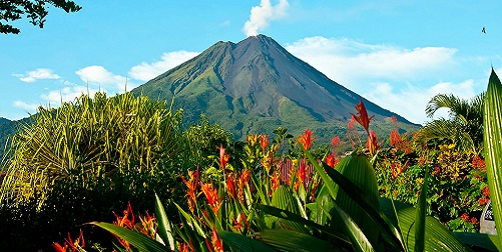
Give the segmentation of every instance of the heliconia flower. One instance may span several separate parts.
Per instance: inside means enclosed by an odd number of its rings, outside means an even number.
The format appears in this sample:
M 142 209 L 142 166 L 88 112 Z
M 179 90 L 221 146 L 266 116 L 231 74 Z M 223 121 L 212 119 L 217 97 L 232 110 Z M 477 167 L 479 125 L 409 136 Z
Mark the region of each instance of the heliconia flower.
M 197 187 L 199 183 L 199 168 L 194 172 L 189 170 L 188 172 L 189 178 L 188 182 L 181 174 L 180 176 L 183 181 L 184 182 L 188 189 L 186 196 L 188 196 L 188 205 L 192 213 L 195 209 L 195 203 L 197 195 L 196 196 Z
M 234 224 L 233 228 L 237 230 L 239 230 L 243 228 L 248 229 L 249 225 L 249 222 L 248 222 L 246 217 L 243 212 L 240 212 L 240 213 L 237 218 L 232 220 Z
M 277 171 L 275 172 L 274 173 L 270 179 L 271 181 L 271 187 L 273 190 L 277 189 L 280 184 L 280 173 Z
M 304 134 L 305 135 L 300 136 L 297 141 L 301 144 L 302 144 L 305 149 L 308 150 L 314 145 L 314 143 L 315 137 L 312 137 L 312 136 L 314 132 L 307 128 Z
M 218 148 L 220 152 L 220 166 L 224 171 L 226 166 L 226 165 L 229 160 L 230 155 L 229 154 L 225 154 L 225 147 L 224 149 L 223 145 L 219 145 L 221 146 Z
M 370 132 L 369 130 L 368 139 L 366 145 L 366 147 L 369 151 L 371 156 L 373 156 L 376 152 L 379 146 L 378 145 L 378 141 L 377 136 L 375 132 L 371 130 Z
M 247 170 L 242 170 L 238 180 L 238 191 L 237 195 L 239 200 L 239 202 L 243 203 L 244 201 L 244 197 L 245 189 L 248 184 L 250 180 L 250 170 L 245 169 Z
M 155 217 L 154 217 L 147 212 L 146 218 L 141 216 L 139 218 L 141 222 L 141 227 L 140 232 L 147 236 L 148 236 L 153 239 L 155 239 L 157 233 L 156 230 L 155 223 L 157 222 Z
M 352 130 L 355 129 L 355 125 L 356 121 L 355 117 L 351 117 L 351 119 L 348 123 L 347 126 L 348 130 Z
M 306 180 L 306 165 L 304 160 L 302 159 L 301 158 L 299 165 L 298 170 L 297 168 L 296 175 L 297 179 L 294 186 L 295 190 L 297 190 L 300 182 L 301 183 L 304 185 L 305 188 Z
M 65 252 L 69 251 L 74 252 L 81 251 L 84 247 L 85 249 L 85 243 L 83 235 L 82 230 L 80 230 L 80 234 L 78 238 L 74 240 L 71 238 L 71 234 L 69 232 L 68 234 L 68 238 L 65 238 L 65 241 L 62 247 L 59 243 L 55 242 L 52 245 L 55 250 L 59 252 Z M 70 249 L 72 250 L 67 250 Z
M 340 137 L 336 136 L 332 138 L 331 143 L 331 144 L 333 148 L 337 147 L 342 143 L 340 139 Z
M 204 194 L 205 195 L 209 205 L 213 211 L 215 215 L 217 215 L 222 203 L 220 197 L 219 199 L 218 191 L 213 185 L 212 183 L 202 183 L 201 185 L 201 189 Z
M 486 186 L 482 191 L 483 195 L 489 197 L 490 195 L 490 191 L 488 186 Z
M 392 161 L 390 165 L 391 167 L 391 172 L 393 179 L 397 178 L 400 174 L 406 170 L 409 164 L 409 163 L 407 160 L 403 166 L 398 160 L 397 162 L 397 156 L 396 158 L 395 156 L 394 161 Z
M 335 156 L 335 155 L 331 153 L 326 156 L 326 164 L 332 168 L 334 168 L 336 163 Z
M 357 115 L 352 114 L 352 117 L 361 124 L 368 134 L 369 134 L 369 124 L 370 120 L 374 118 L 374 116 L 368 117 L 368 114 L 363 102 L 361 98 L 359 105 L 358 103 L 355 107 L 358 112 Z
M 233 174 L 228 174 L 227 177 L 226 182 L 227 188 L 227 192 L 230 197 L 234 199 L 238 198 L 237 197 L 236 188 L 236 176 Z
M 223 252 L 223 246 L 220 239 L 219 238 L 217 233 L 216 228 L 213 227 L 212 238 L 213 245 L 215 250 L 213 251 L 218 252 Z
M 260 145 L 262 149 L 262 153 L 265 153 L 266 147 L 268 146 L 269 142 L 268 137 L 266 135 L 260 134 L 259 139 Z

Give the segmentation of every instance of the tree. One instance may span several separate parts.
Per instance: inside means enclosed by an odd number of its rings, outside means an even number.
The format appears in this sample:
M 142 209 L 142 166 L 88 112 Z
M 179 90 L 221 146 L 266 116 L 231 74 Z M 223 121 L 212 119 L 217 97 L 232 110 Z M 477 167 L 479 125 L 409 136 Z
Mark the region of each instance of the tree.
M 72 1 L 62 0 L 0 0 L 0 33 L 9 34 L 18 34 L 21 30 L 7 23 L 21 19 L 25 15 L 30 19 L 30 23 L 41 28 L 43 28 L 45 22 L 45 18 L 48 14 L 48 7 L 47 5 L 62 9 L 68 13 L 71 12 L 77 12 L 82 8 Z
M 483 118 L 483 109 L 485 93 L 481 93 L 470 100 L 461 99 L 453 95 L 438 94 L 431 99 L 427 105 L 426 110 L 426 115 L 431 118 L 439 108 L 445 108 L 449 109 L 449 118 L 445 118 L 441 117 L 426 124 L 417 134 L 418 138 L 426 141 L 436 139 L 451 141 L 461 151 L 471 151 L 476 154 L 482 153 L 483 147 L 483 128 L 482 124 Z

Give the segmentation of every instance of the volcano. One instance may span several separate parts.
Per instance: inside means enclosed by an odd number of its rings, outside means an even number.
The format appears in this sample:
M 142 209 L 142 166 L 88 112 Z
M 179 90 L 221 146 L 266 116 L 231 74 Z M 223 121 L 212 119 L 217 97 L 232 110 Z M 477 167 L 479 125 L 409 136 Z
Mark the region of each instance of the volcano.
M 416 130 L 418 125 L 413 124 L 404 118 L 371 102 L 332 80 L 305 62 L 292 55 L 273 39 L 263 35 L 249 37 L 237 43 L 219 41 L 194 58 L 168 71 L 131 91 L 136 95 L 146 95 L 153 99 L 174 100 L 174 107 L 183 109 L 185 122 L 196 123 L 201 113 L 205 114 L 211 123 L 218 123 L 224 128 L 231 131 L 237 139 L 252 133 L 262 133 L 269 134 L 278 127 L 288 128 L 292 134 L 297 135 L 307 128 L 315 131 L 318 136 L 344 135 L 352 113 L 357 113 L 354 106 L 362 100 L 367 108 L 369 115 L 376 115 L 371 127 L 376 131 L 388 132 L 392 129 L 391 116 L 396 116 L 401 131 Z

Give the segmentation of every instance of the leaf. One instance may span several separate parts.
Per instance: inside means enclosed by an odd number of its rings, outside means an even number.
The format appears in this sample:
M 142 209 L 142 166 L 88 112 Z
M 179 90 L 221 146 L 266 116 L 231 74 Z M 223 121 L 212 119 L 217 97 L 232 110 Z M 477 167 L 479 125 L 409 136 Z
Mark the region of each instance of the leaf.
M 311 153 L 305 151 L 306 156 L 311 162 L 316 170 L 322 178 L 324 183 L 326 183 L 326 187 L 332 197 L 336 198 L 337 193 L 334 188 L 330 188 L 330 185 L 337 185 L 345 191 L 349 197 L 359 204 L 373 221 L 372 222 L 377 229 L 381 231 L 385 238 L 390 238 L 393 245 L 405 251 L 404 241 L 400 232 L 380 209 L 375 209 L 373 204 L 370 199 L 362 190 L 339 172 L 322 162 L 322 168 L 315 160 Z
M 125 240 L 140 251 L 170 251 L 169 249 L 159 242 L 150 238 L 146 236 L 141 233 L 120 227 L 113 224 L 102 222 L 92 222 L 88 224 L 93 224 L 106 230 Z
M 339 243 L 349 244 L 351 242 L 345 238 L 343 234 L 336 233 L 332 230 L 330 230 L 327 226 L 323 226 L 302 217 L 301 216 L 291 212 L 271 206 L 260 204 L 254 204 L 253 207 L 257 208 L 266 213 L 279 218 L 288 219 L 289 221 L 301 223 L 302 224 L 318 230 L 334 238 L 339 241 Z
M 260 232 L 256 235 L 256 239 L 260 240 L 272 247 L 273 247 L 281 251 L 310 251 L 314 252 L 325 251 L 346 251 L 338 247 L 334 247 L 326 241 L 320 239 L 313 236 L 298 232 L 293 230 L 277 229 L 272 230 L 265 230 Z
M 281 185 L 275 190 L 273 195 L 271 204 L 276 207 L 280 209 L 286 210 L 295 214 L 300 215 L 303 213 L 299 208 L 297 201 L 293 195 L 293 193 L 290 188 L 284 185 Z M 291 229 L 291 228 L 304 233 L 309 233 L 309 230 L 302 225 L 297 222 L 293 221 L 289 221 L 287 218 L 283 220 L 278 223 L 285 225 L 285 227 Z
M 155 192 L 156 202 L 156 206 L 155 210 L 158 223 L 158 231 L 159 235 L 164 242 L 164 243 L 168 242 L 170 249 L 174 251 L 175 247 L 175 241 L 173 235 L 173 231 L 172 231 L 170 222 L 167 216 L 164 208 L 157 194 Z
M 502 227 L 502 145 L 502 85 L 498 77 L 492 67 L 492 70 L 488 85 L 484 110 L 484 117 L 483 121 L 484 129 L 484 145 L 487 175 L 495 222 L 497 227 Z M 502 243 L 502 235 L 498 235 L 499 243 Z
M 352 246 L 355 251 L 362 251 L 360 252 L 369 251 L 375 251 L 372 246 L 365 234 L 357 225 L 348 214 L 339 207 L 335 202 L 334 208 L 339 217 L 337 220 L 343 223 L 342 227 L 347 235 L 352 242 Z
M 458 237 L 464 244 L 468 246 L 475 251 L 483 250 L 492 251 L 502 251 L 502 247 L 496 235 L 492 235 L 479 233 L 454 233 L 454 235 Z
M 218 235 L 223 242 L 227 245 L 232 248 L 233 251 L 242 252 L 254 252 L 252 251 L 261 252 L 274 252 L 275 250 L 263 243 L 255 239 L 245 236 L 241 234 L 225 231 L 218 231 Z
M 461 242 L 458 238 L 441 223 L 432 217 L 426 215 L 425 224 L 425 234 L 424 238 L 425 242 L 424 251 L 470 251 Z M 399 224 L 404 233 L 404 240 L 410 249 L 415 247 L 415 230 L 414 226 L 416 218 L 416 209 L 409 205 L 398 201 L 394 201 L 399 220 Z M 392 204 L 390 199 L 383 198 L 380 202 L 382 210 L 389 215 L 394 215 Z
M 425 241 L 425 230 L 426 208 L 427 204 L 426 200 L 427 198 L 428 184 L 428 166 L 426 166 L 425 171 L 423 186 L 420 194 L 419 203 L 416 210 L 415 237 L 415 251 L 420 252 L 424 251 Z

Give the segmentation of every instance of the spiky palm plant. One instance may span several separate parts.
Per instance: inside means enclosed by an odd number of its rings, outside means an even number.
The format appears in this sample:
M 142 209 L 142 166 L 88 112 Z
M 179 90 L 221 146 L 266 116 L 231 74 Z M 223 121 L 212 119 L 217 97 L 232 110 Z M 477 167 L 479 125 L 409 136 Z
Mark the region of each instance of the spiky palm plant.
M 448 140 L 455 144 L 460 151 L 467 152 L 471 152 L 475 154 L 480 154 L 483 150 L 483 109 L 485 97 L 485 93 L 482 93 L 469 100 L 462 99 L 453 95 L 438 94 L 431 99 L 427 105 L 426 110 L 426 116 L 432 118 L 439 108 L 445 108 L 449 110 L 449 118 L 442 117 L 427 123 L 417 134 L 418 138 L 426 141 L 436 139 Z
M 135 174 L 146 174 L 167 173 L 166 169 L 176 156 L 183 153 L 181 143 L 180 115 L 172 113 L 165 102 L 154 101 L 144 97 L 135 97 L 129 93 L 108 98 L 102 93 L 98 93 L 92 98 L 84 94 L 72 102 L 64 103 L 59 109 L 44 108 L 40 107 L 32 124 L 26 125 L 12 138 L 12 158 L 2 165 L 7 174 L 0 191 L 0 202 L 4 203 L 10 201 L 17 203 L 30 200 L 36 197 L 40 206 L 48 196 L 53 187 L 65 179 L 80 180 L 84 189 L 92 190 L 93 182 L 110 180 L 110 186 L 114 186 L 113 175 L 119 173 L 130 176 L 129 189 L 133 191 L 141 189 L 143 181 L 134 181 Z

